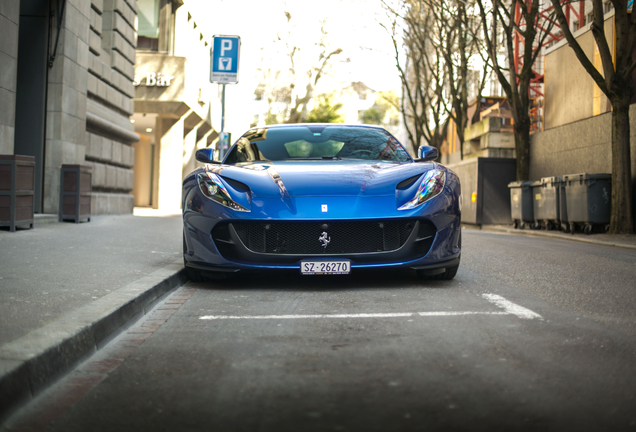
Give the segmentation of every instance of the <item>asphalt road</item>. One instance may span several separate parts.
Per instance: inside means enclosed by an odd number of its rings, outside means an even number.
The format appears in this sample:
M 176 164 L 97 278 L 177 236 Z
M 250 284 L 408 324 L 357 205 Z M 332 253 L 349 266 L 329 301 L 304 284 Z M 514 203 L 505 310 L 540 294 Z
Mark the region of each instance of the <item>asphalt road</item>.
M 636 431 L 636 251 L 564 241 L 466 230 L 463 239 L 462 265 L 454 281 L 420 282 L 414 274 L 376 272 L 342 277 L 304 277 L 294 274 L 248 276 L 217 283 L 186 284 L 156 309 L 11 420 L 9 430 L 92 431 L 589 431 Z

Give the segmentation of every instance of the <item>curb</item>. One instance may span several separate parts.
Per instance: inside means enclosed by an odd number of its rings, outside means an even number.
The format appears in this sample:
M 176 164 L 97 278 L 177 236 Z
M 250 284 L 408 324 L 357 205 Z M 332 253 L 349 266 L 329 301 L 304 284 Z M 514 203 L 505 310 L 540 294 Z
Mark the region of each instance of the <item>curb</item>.
M 34 226 L 41 226 L 54 223 L 59 223 L 59 216 L 55 214 L 35 214 L 34 217 Z
M 565 240 L 605 246 L 618 247 L 630 249 L 636 249 L 636 243 L 632 244 L 626 243 L 609 242 L 592 238 L 569 234 L 557 234 L 539 230 L 533 231 L 523 230 L 505 227 L 489 226 L 483 226 L 479 228 L 471 226 L 470 228 L 477 229 L 484 231 L 501 233 L 516 234 L 539 237 Z
M 181 259 L 137 280 L 79 309 L 64 316 L 58 320 L 0 347 L 0 424 L 7 420 L 9 416 L 71 370 L 78 364 L 104 346 L 119 333 L 145 315 L 169 292 L 184 284 L 188 280 Z

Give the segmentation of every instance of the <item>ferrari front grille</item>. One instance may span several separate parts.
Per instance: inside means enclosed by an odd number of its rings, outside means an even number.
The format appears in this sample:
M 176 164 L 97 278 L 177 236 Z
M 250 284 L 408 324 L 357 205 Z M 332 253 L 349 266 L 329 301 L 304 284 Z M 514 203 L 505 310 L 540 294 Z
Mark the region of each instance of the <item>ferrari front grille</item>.
M 391 220 L 387 221 L 275 221 L 238 221 L 231 224 L 245 248 L 254 253 L 280 256 L 289 255 L 348 255 L 385 253 L 395 251 L 403 247 L 418 222 L 414 220 Z M 428 253 L 436 232 L 435 225 L 420 220 L 412 255 L 422 256 Z M 216 225 L 212 233 L 214 241 L 222 255 L 231 260 L 235 254 L 236 245 L 232 244 L 229 223 Z

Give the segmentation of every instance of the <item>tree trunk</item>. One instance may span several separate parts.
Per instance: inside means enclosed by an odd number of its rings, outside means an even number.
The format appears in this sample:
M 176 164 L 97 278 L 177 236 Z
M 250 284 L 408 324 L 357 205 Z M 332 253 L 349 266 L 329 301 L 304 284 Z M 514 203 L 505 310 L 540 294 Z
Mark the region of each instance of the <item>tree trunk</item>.
M 529 178 L 529 146 L 530 136 L 529 132 L 530 128 L 530 121 L 528 117 L 523 118 L 523 116 L 516 116 L 521 118 L 516 119 L 514 126 L 514 132 L 516 156 L 516 165 L 517 181 L 527 181 Z
M 624 101 L 614 102 L 612 105 L 612 175 L 611 184 L 612 188 L 611 207 L 610 233 L 614 234 L 625 233 L 634 233 L 634 226 L 632 200 L 632 192 L 630 141 L 629 101 L 626 97 Z

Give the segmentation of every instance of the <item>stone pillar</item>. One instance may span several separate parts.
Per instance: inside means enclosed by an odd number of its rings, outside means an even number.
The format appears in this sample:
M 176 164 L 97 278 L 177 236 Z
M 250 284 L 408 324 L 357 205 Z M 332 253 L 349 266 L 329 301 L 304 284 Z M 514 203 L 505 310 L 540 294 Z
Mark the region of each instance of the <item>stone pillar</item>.
M 79 0 L 67 0 L 65 7 L 61 30 L 52 66 L 49 71 L 47 102 L 47 123 L 44 179 L 44 189 L 43 212 L 55 214 L 59 213 L 60 175 L 62 164 L 83 164 L 85 159 L 86 117 L 88 61 L 88 40 L 91 6 L 90 2 Z M 51 36 L 54 44 L 56 34 Z
M 1 0 L 0 5 L 0 154 L 12 155 L 14 152 L 15 118 L 17 78 L 19 23 L 20 0 Z
M 182 173 L 183 168 L 184 116 L 178 120 L 167 118 L 158 118 L 157 123 L 159 138 L 155 157 L 158 168 L 156 172 L 157 179 L 156 198 L 153 202 L 157 204 L 154 207 L 164 211 L 171 211 L 178 212 L 181 205 Z
M 183 161 L 182 170 L 182 178 L 185 178 L 185 176 L 196 168 L 196 162 L 195 155 L 197 148 L 197 137 L 199 125 L 197 125 L 185 136 L 184 141 Z

